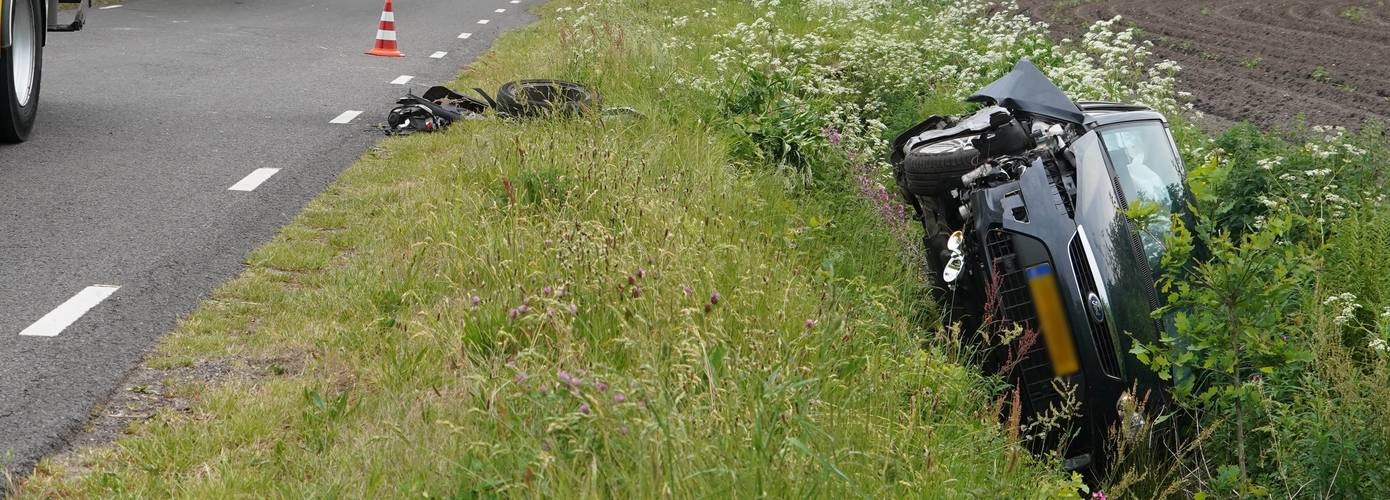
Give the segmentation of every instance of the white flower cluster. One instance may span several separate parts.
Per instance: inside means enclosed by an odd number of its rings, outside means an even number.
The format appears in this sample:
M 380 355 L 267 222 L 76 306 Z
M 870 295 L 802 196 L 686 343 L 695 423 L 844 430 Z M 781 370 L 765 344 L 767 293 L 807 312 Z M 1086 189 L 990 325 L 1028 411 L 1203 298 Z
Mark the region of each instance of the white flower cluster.
M 861 158 L 884 158 L 883 126 L 878 119 L 896 110 L 887 109 L 890 99 L 904 97 L 961 99 L 1007 71 L 1021 58 L 1031 58 L 1063 89 L 1077 98 L 1137 101 L 1168 112 L 1179 108 L 1173 80 L 1179 67 L 1170 61 L 1154 62 L 1149 42 L 1138 42 L 1133 29 L 1118 29 L 1116 19 L 1094 24 L 1080 44 L 1055 45 L 1048 39 L 1048 26 L 1022 15 L 1013 0 L 998 2 L 955 0 L 943 6 L 931 2 L 906 4 L 889 0 L 812 0 L 812 12 L 819 14 L 808 33 L 790 33 L 779 26 L 779 0 L 750 0 L 750 5 L 765 14 L 750 22 L 742 23 L 720 37 L 724 45 L 710 56 L 722 82 L 691 81 L 687 83 L 728 97 L 751 93 L 726 91 L 753 84 L 774 86 L 781 107 L 805 109 L 820 103 L 821 129 L 838 131 L 839 147 Z
M 1361 304 L 1357 303 L 1357 298 L 1354 294 L 1347 292 L 1331 295 L 1324 300 L 1323 304 L 1336 308 L 1337 312 L 1333 319 L 1334 324 L 1341 326 L 1347 324 L 1354 316 L 1355 312 L 1361 308 Z
M 1379 338 L 1372 338 L 1368 343 L 1368 347 L 1374 351 L 1385 353 L 1390 353 L 1390 346 L 1385 339 Z

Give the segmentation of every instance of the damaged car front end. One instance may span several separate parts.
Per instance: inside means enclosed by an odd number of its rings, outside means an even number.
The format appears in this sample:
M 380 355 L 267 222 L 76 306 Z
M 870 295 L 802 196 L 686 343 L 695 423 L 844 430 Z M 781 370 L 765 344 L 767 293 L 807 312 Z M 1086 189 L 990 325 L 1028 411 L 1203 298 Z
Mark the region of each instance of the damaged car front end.
M 1103 463 L 1106 434 L 1122 418 L 1145 418 L 1120 413 L 1122 397 L 1143 398 L 1154 409 L 1167 404 L 1164 380 L 1129 353 L 1133 343 L 1156 343 L 1170 325 L 1154 314 L 1163 304 L 1156 285 L 1164 242 L 1174 217 L 1186 219 L 1190 199 L 1183 169 L 1165 116 L 1142 106 L 1095 102 L 1073 102 L 1025 59 L 1011 72 L 969 99 L 987 106 L 965 119 L 934 117 L 897 137 L 892 159 L 900 186 L 924 226 L 929 270 L 951 322 L 969 331 L 1014 327 L 1026 332 L 985 363 L 1013 383 L 1024 424 L 1050 418 L 1054 427 L 1031 445 L 1038 450 L 1062 449 L 1069 470 L 1093 468 Z

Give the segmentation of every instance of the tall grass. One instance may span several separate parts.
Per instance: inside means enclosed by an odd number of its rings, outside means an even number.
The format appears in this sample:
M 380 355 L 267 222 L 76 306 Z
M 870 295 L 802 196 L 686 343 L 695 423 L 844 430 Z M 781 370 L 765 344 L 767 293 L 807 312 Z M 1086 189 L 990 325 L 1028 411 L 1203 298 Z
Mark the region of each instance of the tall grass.
M 84 451 L 76 459 L 46 462 L 18 487 L 19 496 L 272 496 L 637 497 L 1033 497 L 1075 495 L 1078 483 L 1040 465 L 1000 432 L 991 402 L 998 384 L 947 360 L 940 349 L 925 349 L 926 297 L 901 243 L 846 174 L 792 190 L 767 158 L 739 154 L 742 140 L 708 91 L 682 82 L 717 79 L 704 43 L 757 13 L 747 4 L 635 0 L 600 5 L 558 1 L 539 8 L 542 22 L 504 38 L 455 84 L 464 88 L 541 75 L 596 84 L 610 103 L 637 107 L 647 118 L 461 122 L 442 133 L 387 140 L 349 170 L 273 241 L 249 255 L 247 272 L 221 288 L 162 342 L 147 364 L 156 371 L 226 363 L 239 377 L 167 388 L 197 400 L 190 412 L 164 411 L 109 447 Z M 687 17 L 675 32 L 670 19 Z

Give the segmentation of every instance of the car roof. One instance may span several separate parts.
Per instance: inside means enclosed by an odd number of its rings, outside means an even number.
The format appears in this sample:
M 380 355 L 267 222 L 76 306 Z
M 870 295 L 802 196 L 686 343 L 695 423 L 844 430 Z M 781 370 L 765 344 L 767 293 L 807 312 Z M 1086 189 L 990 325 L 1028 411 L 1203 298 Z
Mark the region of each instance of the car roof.
M 1166 118 L 1160 113 L 1154 111 L 1149 107 L 1137 104 L 1130 104 L 1102 101 L 1081 101 L 1077 103 L 1084 113 L 1086 118 L 1084 126 L 1088 129 L 1092 129 L 1102 126 L 1116 123 L 1147 120 L 1158 120 L 1167 123 Z

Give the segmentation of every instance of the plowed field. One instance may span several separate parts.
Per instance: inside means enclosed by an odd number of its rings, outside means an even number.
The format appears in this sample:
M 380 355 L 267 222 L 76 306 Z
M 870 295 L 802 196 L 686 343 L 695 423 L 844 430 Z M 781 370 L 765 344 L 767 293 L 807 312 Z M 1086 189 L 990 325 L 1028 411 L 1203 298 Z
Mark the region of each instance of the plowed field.
M 1379 0 L 1344 1 L 1286 0 L 1199 1 L 1195 0 L 1020 0 L 1020 4 L 1034 17 L 1049 22 L 1058 37 L 1078 38 L 1089 23 L 1120 15 L 1154 43 L 1157 55 L 1180 63 L 1181 89 L 1194 93 L 1195 105 L 1218 123 L 1244 120 L 1271 127 L 1284 127 L 1301 114 L 1312 124 L 1359 125 L 1368 118 L 1390 123 L 1390 2 Z

